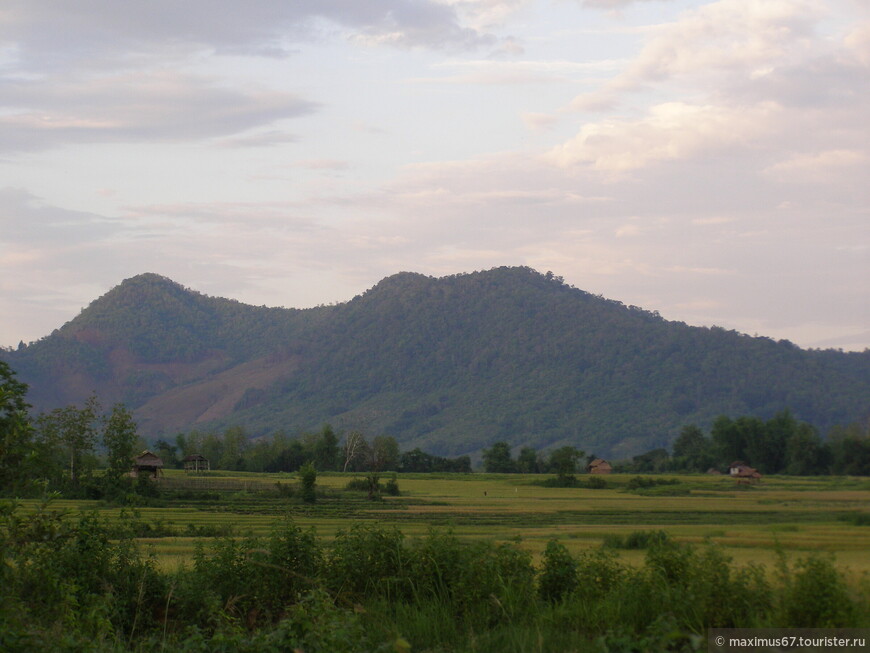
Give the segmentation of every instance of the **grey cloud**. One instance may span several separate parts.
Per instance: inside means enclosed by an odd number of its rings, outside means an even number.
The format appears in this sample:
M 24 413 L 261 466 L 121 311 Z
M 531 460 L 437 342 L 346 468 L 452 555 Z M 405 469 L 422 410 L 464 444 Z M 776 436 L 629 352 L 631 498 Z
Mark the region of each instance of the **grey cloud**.
M 45 205 L 35 196 L 23 189 L 3 188 L 0 193 L 0 244 L 15 248 L 49 244 L 67 246 L 90 242 L 112 236 L 118 232 L 118 223 L 91 213 L 75 211 Z
M 7 0 L 0 18 L 0 42 L 16 44 L 19 55 L 19 66 L 24 70 L 64 69 L 81 62 L 98 61 L 107 56 L 125 55 L 176 48 L 205 47 L 219 51 L 242 52 L 273 56 L 288 54 L 287 44 L 312 38 L 317 32 L 317 22 L 324 20 L 362 34 L 375 37 L 394 35 L 388 42 L 403 46 L 446 47 L 471 47 L 491 42 L 491 38 L 461 25 L 455 11 L 447 5 L 425 0 L 255 0 L 243 3 L 233 0 L 151 0 L 147 2 L 117 2 L 113 0 L 79 0 L 75 3 L 44 0 Z
M 0 117 L 0 151 L 38 150 L 68 143 L 193 140 L 231 135 L 315 111 L 318 105 L 291 94 L 268 91 L 244 91 L 216 87 L 206 78 L 169 73 L 119 75 L 86 81 L 60 78 L 40 82 L 7 80 L 0 85 L 7 112 Z

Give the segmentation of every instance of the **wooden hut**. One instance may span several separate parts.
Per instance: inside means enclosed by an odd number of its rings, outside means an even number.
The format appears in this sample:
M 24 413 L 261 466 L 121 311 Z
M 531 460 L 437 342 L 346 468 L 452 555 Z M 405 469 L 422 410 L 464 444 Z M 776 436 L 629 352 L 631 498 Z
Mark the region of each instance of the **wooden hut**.
M 200 454 L 192 454 L 183 459 L 184 471 L 191 472 L 210 471 L 210 461 Z
M 587 465 L 586 471 L 591 474 L 608 474 L 612 472 L 612 465 L 607 461 L 600 458 L 596 458 Z
M 150 476 L 155 479 L 161 476 L 164 464 L 161 458 L 151 452 L 146 450 L 134 459 L 133 466 L 130 475 L 135 478 L 143 475 Z
M 735 461 L 729 468 L 729 475 L 736 480 L 738 484 L 747 484 L 759 481 L 762 476 L 756 469 L 740 461 Z

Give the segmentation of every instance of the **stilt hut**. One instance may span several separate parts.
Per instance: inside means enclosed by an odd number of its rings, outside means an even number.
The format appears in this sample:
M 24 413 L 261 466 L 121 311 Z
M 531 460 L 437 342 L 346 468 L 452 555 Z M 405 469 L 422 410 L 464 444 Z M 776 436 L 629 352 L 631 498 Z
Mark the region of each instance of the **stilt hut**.
M 130 475 L 135 478 L 145 475 L 157 479 L 162 475 L 162 469 L 164 465 L 163 460 L 153 453 L 146 450 L 134 459 L 133 466 Z
M 210 461 L 200 454 L 193 454 L 183 458 L 183 463 L 185 471 L 190 472 L 210 471 Z

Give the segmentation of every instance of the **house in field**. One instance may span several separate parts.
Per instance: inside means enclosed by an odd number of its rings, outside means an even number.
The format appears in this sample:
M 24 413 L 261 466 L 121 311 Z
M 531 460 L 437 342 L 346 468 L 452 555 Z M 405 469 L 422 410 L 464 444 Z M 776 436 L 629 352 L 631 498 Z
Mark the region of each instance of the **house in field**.
M 596 458 L 587 465 L 586 471 L 591 474 L 608 474 L 612 472 L 612 465 L 607 461 L 600 458 Z
M 210 461 L 200 454 L 192 454 L 183 459 L 184 471 L 191 472 L 210 471 Z
M 153 453 L 147 450 L 138 455 L 134 460 L 130 476 L 136 478 L 143 476 L 149 476 L 156 479 L 162 475 L 162 469 L 164 465 L 163 460 Z
M 753 468 L 742 461 L 733 461 L 729 467 L 729 475 L 736 480 L 738 484 L 747 484 L 757 482 L 763 476 L 754 468 Z

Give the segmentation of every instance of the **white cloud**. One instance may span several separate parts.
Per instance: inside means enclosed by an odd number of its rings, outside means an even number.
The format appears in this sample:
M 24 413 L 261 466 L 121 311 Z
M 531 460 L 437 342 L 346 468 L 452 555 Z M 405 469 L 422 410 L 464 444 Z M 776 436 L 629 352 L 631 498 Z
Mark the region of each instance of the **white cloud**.
M 771 175 L 781 180 L 805 183 L 810 182 L 823 183 L 832 181 L 832 177 L 840 176 L 848 169 L 860 168 L 860 173 L 866 180 L 870 174 L 870 156 L 864 152 L 852 150 L 830 150 L 822 152 L 797 154 L 785 160 L 776 163 L 762 171 L 766 174 Z
M 629 171 L 655 163 L 689 158 L 729 148 L 750 146 L 752 140 L 762 136 L 770 130 L 781 110 L 774 104 L 768 103 L 750 107 L 721 107 L 709 105 L 694 105 L 682 102 L 670 102 L 651 107 L 647 116 L 637 120 L 611 119 L 583 126 L 577 136 L 552 151 L 549 158 L 559 166 L 584 165 L 596 170 L 615 172 Z

